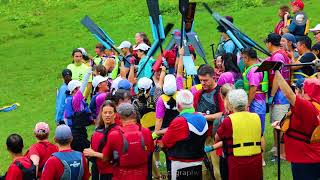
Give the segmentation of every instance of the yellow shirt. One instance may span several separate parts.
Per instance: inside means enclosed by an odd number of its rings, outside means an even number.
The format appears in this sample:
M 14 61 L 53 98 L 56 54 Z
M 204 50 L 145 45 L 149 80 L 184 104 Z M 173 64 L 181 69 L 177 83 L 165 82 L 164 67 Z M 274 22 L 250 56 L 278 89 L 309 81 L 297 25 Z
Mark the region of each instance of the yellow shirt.
M 81 65 L 69 64 L 67 67 L 67 69 L 70 69 L 72 73 L 72 78 L 73 80 L 77 80 L 82 81 L 89 68 L 89 67 L 82 63 Z M 88 82 L 92 82 L 92 77 L 91 75 Z

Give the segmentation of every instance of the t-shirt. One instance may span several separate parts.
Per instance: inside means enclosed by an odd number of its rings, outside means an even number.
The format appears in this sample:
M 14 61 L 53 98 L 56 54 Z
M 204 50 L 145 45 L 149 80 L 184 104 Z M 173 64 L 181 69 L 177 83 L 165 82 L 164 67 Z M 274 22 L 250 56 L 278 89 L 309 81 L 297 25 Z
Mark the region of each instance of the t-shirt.
M 53 156 L 51 156 L 46 163 L 42 173 L 41 180 L 56 180 L 60 179 L 64 172 L 64 166 L 61 161 L 57 157 Z M 84 173 L 82 179 L 83 180 L 89 180 L 90 176 L 90 174 L 87 161 L 84 155 L 82 154 L 83 169 Z M 70 152 L 74 150 L 68 149 L 70 150 L 65 150 L 59 152 Z
M 131 167 L 125 167 L 117 166 L 115 167 L 113 176 L 116 178 L 120 180 L 133 179 L 146 179 L 148 172 L 148 165 L 147 163 L 139 166 Z M 113 151 L 117 151 L 119 155 L 119 158 L 122 154 L 123 148 L 123 135 L 118 131 L 114 131 L 109 134 L 109 139 L 106 146 L 103 150 L 103 156 L 110 160 L 111 159 L 113 158 Z M 141 128 L 141 130 L 147 150 L 150 153 L 154 151 L 154 144 L 152 139 L 151 132 L 150 130 L 145 128 Z M 129 125 L 123 126 L 122 129 L 125 132 L 131 132 L 138 131 L 140 127 L 136 124 L 131 124 Z
M 308 144 L 304 142 L 292 138 L 285 134 L 284 139 L 286 155 L 286 159 L 291 162 L 296 163 L 320 163 L 320 143 Z M 291 122 L 291 126 L 301 131 L 309 132 L 313 130 L 317 125 L 317 120 L 318 121 L 317 117 L 319 112 L 313 105 L 310 101 L 305 100 L 298 96 L 296 96 L 296 101 L 294 106 L 291 108 L 292 114 L 290 124 Z
M 152 76 L 152 66 L 155 60 L 152 58 L 150 58 L 147 62 L 147 56 L 144 56 L 144 57 L 140 59 L 138 66 L 138 72 L 139 76 L 137 78 L 139 79 L 143 77 L 151 78 Z M 144 69 L 143 67 L 144 65 Z M 140 72 L 141 70 L 141 74 Z
M 44 142 L 39 142 L 35 144 L 32 145 L 27 152 L 25 156 L 29 158 L 33 155 L 35 155 L 39 156 L 40 161 L 39 162 L 39 172 L 38 177 L 41 177 L 42 168 L 46 162 L 54 152 L 58 152 L 58 148 L 56 145 L 52 144 L 51 143 L 47 141 L 42 141 Z
M 97 157 L 96 161 L 99 173 L 100 174 L 109 174 L 113 173 L 113 166 L 107 161 L 105 161 L 105 162 L 98 158 Z M 101 141 L 104 137 L 104 134 L 101 132 L 99 132 L 95 131 L 92 136 L 91 139 L 91 147 L 94 151 L 98 151 L 98 149 L 100 145 Z M 116 126 L 109 130 L 108 135 L 112 132 L 115 131 L 119 130 L 119 128 L 120 127 Z M 103 149 L 106 148 L 106 143 L 104 147 Z M 109 139 L 107 136 L 107 140 Z
M 97 108 L 96 100 L 97 96 L 101 94 L 102 93 L 97 92 L 99 93 L 97 93 L 91 98 L 90 105 L 89 107 L 92 113 L 93 120 L 94 119 L 96 119 L 98 115 L 100 109 Z
M 316 59 L 316 57 L 312 52 L 308 52 L 308 53 L 303 54 L 300 59 L 299 61 L 302 63 L 307 63 L 311 62 Z M 301 69 L 302 73 L 303 73 L 309 76 L 312 76 L 315 72 L 314 68 L 311 66 L 303 66 Z
M 278 89 L 274 97 L 274 104 L 289 104 L 289 102 L 280 89 Z M 283 56 L 283 54 L 279 52 L 275 52 L 272 58 L 267 58 L 266 61 L 279 61 L 285 64 L 288 64 L 288 58 Z M 289 80 L 290 78 L 290 69 L 287 67 L 283 67 L 280 71 L 281 74 L 284 78 Z M 276 72 L 273 71 L 269 72 L 269 75 L 274 75 L 274 73 Z
M 156 118 L 160 119 L 164 118 L 166 109 L 164 102 L 161 96 L 157 99 L 156 106 Z M 183 90 L 183 78 L 181 77 L 177 77 L 176 80 L 177 87 L 177 91 L 181 90 L 182 88 Z
M 131 64 L 130 66 L 130 60 L 132 56 L 130 53 L 129 55 L 127 55 L 124 59 L 123 57 L 124 65 L 126 68 L 130 68 Z
M 68 89 L 66 84 L 64 83 L 60 88 L 57 93 L 56 100 L 56 122 L 58 125 L 59 121 L 64 120 L 63 115 L 65 109 L 65 105 L 66 93 L 67 89 Z
M 9 166 L 6 176 L 6 178 L 4 179 L 9 180 L 22 180 L 23 178 L 23 173 L 20 169 L 15 163 L 16 161 L 17 163 L 17 161 L 21 163 L 23 167 L 27 168 L 31 168 L 32 164 L 31 160 L 29 158 L 25 157 L 22 157 L 17 159 Z
M 265 102 L 266 100 L 266 95 L 265 93 L 261 93 L 262 89 L 261 84 L 260 84 L 263 80 L 263 73 L 261 72 L 255 72 L 258 68 L 259 67 L 255 67 L 251 68 L 247 75 L 247 78 L 249 82 L 249 86 L 253 86 L 257 87 L 257 92 L 254 99 L 256 101 L 261 101 Z
M 230 84 L 234 84 L 236 82 L 237 78 L 236 75 L 237 77 L 236 73 L 232 72 L 225 72 L 221 74 L 217 83 L 219 86 L 223 86 L 223 85 L 228 83 Z
M 109 93 L 102 92 L 104 93 L 100 93 L 98 96 L 97 95 L 95 100 L 96 108 L 96 116 L 98 117 L 100 111 L 102 106 L 105 101 L 108 94 Z
M 67 67 L 67 69 L 70 69 L 72 73 L 72 78 L 73 80 L 77 80 L 82 81 L 89 68 L 89 67 L 82 63 L 81 65 L 71 64 L 70 63 Z M 88 82 L 92 82 L 92 77 L 90 77 Z
M 223 47 L 225 51 L 225 53 L 234 53 L 236 47 L 235 46 L 234 42 L 231 40 L 229 40 L 225 42 L 223 46 Z

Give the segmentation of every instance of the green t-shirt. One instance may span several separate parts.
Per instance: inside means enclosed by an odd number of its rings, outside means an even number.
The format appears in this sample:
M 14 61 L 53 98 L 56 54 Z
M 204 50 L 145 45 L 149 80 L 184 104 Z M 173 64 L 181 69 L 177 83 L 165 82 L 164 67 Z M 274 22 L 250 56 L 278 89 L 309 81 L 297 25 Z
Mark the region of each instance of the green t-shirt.
M 67 69 L 70 69 L 72 73 L 72 78 L 73 80 L 77 80 L 82 81 L 89 68 L 89 67 L 82 63 L 81 65 L 69 64 L 67 67 Z M 88 82 L 92 82 L 92 75 L 91 75 Z

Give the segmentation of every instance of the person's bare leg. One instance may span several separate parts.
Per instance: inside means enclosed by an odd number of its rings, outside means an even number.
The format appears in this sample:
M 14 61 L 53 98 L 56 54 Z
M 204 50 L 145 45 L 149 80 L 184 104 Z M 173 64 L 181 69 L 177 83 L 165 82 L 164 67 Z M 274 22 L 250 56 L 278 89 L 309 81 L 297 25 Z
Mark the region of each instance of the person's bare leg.
M 264 157 L 266 149 L 266 141 L 264 136 L 261 137 L 261 142 L 262 156 L 262 162 L 266 162 L 264 160 Z

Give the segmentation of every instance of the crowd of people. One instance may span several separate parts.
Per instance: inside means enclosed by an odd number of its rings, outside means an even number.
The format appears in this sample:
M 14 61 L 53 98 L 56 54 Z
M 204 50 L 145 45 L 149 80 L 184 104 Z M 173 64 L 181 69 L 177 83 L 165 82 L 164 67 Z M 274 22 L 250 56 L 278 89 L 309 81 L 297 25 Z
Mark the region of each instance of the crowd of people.
M 274 145 L 271 150 L 275 159 L 280 158 L 291 163 L 293 180 L 320 180 L 320 92 L 320 68 L 312 65 L 283 66 L 279 69 L 260 72 L 256 72 L 263 61 L 275 61 L 287 64 L 316 63 L 320 56 L 320 24 L 309 30 L 309 19 L 302 24 L 296 20 L 297 16 L 290 17 L 290 7 L 282 5 L 279 9 L 280 22 L 276 26 L 273 33 L 267 35 L 264 43 L 271 56 L 262 61 L 254 48 L 238 49 L 223 26 L 218 26 L 217 30 L 221 33 L 221 41 L 212 66 L 208 64 L 197 66 L 197 75 L 190 76 L 185 73 L 183 61 L 184 48 L 174 47 L 168 58 L 174 57 L 174 63 L 163 62 L 161 68 L 155 70 L 153 66 L 156 60 L 146 55 L 151 45 L 146 33 L 140 32 L 135 35 L 135 46 L 128 41 L 123 41 L 118 48 L 121 52 L 122 56 L 98 43 L 95 48 L 95 56 L 91 57 L 84 48 L 73 49 L 72 62 L 61 73 L 64 82 L 57 92 L 56 105 L 56 125 L 53 144 L 49 142 L 49 125 L 43 122 L 36 123 L 34 130 L 35 142 L 23 155 L 24 142 L 20 135 L 12 134 L 7 138 L 6 145 L 13 161 L 3 179 L 7 180 L 34 179 L 53 180 L 62 179 L 105 180 L 114 179 L 123 180 L 162 179 L 159 167 L 166 166 L 166 179 L 208 179 L 237 180 L 263 180 L 264 153 L 267 152 L 265 134 L 266 121 L 269 112 L 271 124 L 274 128 Z M 291 3 L 293 15 L 303 16 L 304 3 L 300 0 L 296 0 Z M 87 131 L 88 126 L 95 126 L 95 131 L 89 139 Z M 283 139 L 278 147 L 277 137 L 280 129 Z M 196 61 L 196 54 L 190 45 L 189 50 L 194 61 Z M 314 35 L 316 42 L 313 46 L 308 33 Z M 165 162 L 160 161 L 161 152 L 165 157 Z M 226 19 L 233 23 L 233 18 L 227 15 Z

